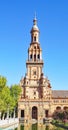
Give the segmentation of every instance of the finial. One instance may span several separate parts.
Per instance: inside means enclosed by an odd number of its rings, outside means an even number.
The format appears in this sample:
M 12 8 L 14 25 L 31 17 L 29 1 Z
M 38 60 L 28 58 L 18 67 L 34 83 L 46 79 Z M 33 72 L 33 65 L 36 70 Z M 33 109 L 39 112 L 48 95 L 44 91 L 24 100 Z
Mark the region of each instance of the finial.
M 34 25 L 37 25 L 36 13 L 35 11 L 35 16 L 33 21 Z

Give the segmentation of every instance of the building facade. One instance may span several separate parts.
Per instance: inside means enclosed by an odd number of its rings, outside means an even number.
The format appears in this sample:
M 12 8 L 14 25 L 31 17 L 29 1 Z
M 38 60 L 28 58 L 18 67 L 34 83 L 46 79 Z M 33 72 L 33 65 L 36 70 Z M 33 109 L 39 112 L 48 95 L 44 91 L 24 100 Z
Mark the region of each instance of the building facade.
M 63 109 L 67 109 L 68 107 L 68 91 L 58 90 L 52 90 L 52 88 L 50 82 L 47 77 L 44 76 L 43 71 L 42 72 L 44 61 L 43 63 L 42 54 L 42 50 L 40 46 L 39 37 L 39 33 L 40 33 L 39 29 L 37 25 L 37 20 L 35 17 L 33 21 L 33 26 L 30 32 L 31 34 L 31 41 L 30 45 L 28 49 L 28 58 L 26 62 L 26 66 L 27 70 L 25 77 L 20 80 L 20 85 L 22 89 L 21 97 L 20 98 L 18 104 L 18 117 L 21 118 L 25 118 L 23 119 L 28 120 L 35 119 L 40 120 L 46 117 L 50 117 L 55 110 Z

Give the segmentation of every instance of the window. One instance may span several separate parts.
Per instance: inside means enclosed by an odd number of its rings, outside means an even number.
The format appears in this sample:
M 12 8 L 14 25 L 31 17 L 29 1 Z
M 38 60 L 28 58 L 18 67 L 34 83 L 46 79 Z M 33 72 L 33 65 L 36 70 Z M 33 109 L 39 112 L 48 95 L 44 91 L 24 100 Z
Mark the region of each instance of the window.
M 40 49 L 38 45 L 37 48 L 38 49 Z
M 34 36 L 34 41 L 36 41 L 36 36 Z
M 36 75 L 36 71 L 34 71 L 33 74 Z
M 27 83 L 28 85 L 28 80 Z
M 36 92 L 34 90 L 34 95 L 36 95 Z
M 24 117 L 24 110 L 21 110 L 21 117 Z
M 34 49 L 36 49 L 36 46 L 34 46 Z
M 30 56 L 30 59 L 32 59 L 32 53 Z
M 40 55 L 38 53 L 37 58 L 40 59 Z
M 34 61 L 36 61 L 36 53 L 34 56 Z

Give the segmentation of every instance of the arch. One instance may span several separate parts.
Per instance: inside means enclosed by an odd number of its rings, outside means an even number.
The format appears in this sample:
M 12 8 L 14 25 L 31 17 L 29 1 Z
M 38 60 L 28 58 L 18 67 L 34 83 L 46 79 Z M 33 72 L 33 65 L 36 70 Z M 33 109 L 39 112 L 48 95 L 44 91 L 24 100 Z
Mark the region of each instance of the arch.
M 68 110 L 68 107 L 66 106 L 65 105 L 63 109 L 65 110 Z
M 34 36 L 34 42 L 36 42 L 36 36 Z
M 37 45 L 37 49 L 40 49 L 39 45 L 38 47 Z
M 36 49 L 36 46 L 34 46 L 34 49 Z
M 40 54 L 37 55 L 38 60 L 40 60 Z
M 32 109 L 32 119 L 37 119 L 38 117 L 38 108 L 35 106 L 33 106 Z
M 58 106 L 56 108 L 57 111 L 61 110 L 61 108 L 62 107 Z
M 30 60 L 32 60 L 32 54 L 30 54 Z
M 36 54 L 34 54 L 34 61 L 36 61 Z

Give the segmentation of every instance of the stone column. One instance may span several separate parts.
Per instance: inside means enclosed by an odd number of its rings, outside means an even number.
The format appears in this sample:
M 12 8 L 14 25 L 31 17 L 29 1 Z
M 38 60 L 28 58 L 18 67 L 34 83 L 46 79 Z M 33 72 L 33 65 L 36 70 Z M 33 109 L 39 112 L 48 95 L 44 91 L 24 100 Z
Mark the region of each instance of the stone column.
M 31 122 L 32 116 L 32 109 L 29 105 L 29 119 Z
M 28 102 L 26 102 L 25 107 L 25 123 L 28 123 L 29 119 L 29 107 Z
M 42 103 L 39 103 L 38 110 L 38 122 L 42 123 L 43 119 L 43 108 Z
M 21 109 L 18 108 L 18 118 L 21 118 Z
M 45 109 L 43 107 L 43 118 L 45 118 Z

